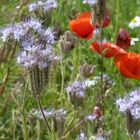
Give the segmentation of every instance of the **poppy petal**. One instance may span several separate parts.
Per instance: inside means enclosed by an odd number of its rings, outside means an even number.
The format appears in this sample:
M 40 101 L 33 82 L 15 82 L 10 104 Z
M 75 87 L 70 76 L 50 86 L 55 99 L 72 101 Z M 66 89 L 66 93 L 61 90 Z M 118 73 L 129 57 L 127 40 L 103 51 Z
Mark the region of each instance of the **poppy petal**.
M 121 54 L 115 57 L 114 62 L 115 65 L 120 72 L 124 77 L 131 78 L 135 79 L 140 80 L 140 55 L 135 53 L 130 52 L 126 54 L 121 55 L 123 54 Z
M 93 26 L 91 22 L 91 13 L 89 12 L 83 12 L 85 13 L 81 13 L 77 18 L 78 19 L 72 20 L 69 22 L 69 26 L 72 32 L 74 32 L 78 37 L 88 40 L 92 38 L 93 34 L 94 27 Z
M 91 39 L 93 35 L 93 28 L 92 24 L 91 24 L 89 19 L 83 18 L 85 19 L 74 20 L 70 21 L 69 25 L 72 32 L 74 32 L 77 36 L 87 40 Z
M 97 42 L 93 42 L 90 46 L 90 48 L 91 50 L 97 52 L 100 56 L 103 52 L 104 53 L 104 57 L 111 58 L 109 57 L 114 57 L 120 54 L 124 54 L 127 52 L 116 45 L 110 42 L 101 42 L 103 43 Z

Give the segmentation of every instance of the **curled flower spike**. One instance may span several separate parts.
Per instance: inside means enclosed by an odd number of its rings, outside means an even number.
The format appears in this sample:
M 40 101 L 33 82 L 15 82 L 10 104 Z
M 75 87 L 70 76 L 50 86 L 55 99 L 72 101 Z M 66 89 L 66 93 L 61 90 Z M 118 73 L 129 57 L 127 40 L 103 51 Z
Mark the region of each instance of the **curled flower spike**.
M 93 26 L 91 22 L 91 13 L 87 12 L 83 13 L 81 13 L 75 20 L 71 20 L 69 23 L 69 26 L 72 32 L 73 32 L 79 37 L 84 39 L 89 40 L 92 38 L 93 34 L 94 27 Z
M 110 42 L 102 42 L 100 45 L 100 42 L 94 42 L 90 45 L 90 49 L 94 52 L 97 52 L 100 56 L 103 52 L 103 56 L 108 58 L 118 56 L 116 55 L 122 54 L 126 54 L 126 51 L 125 50 Z
M 121 28 L 118 33 L 116 39 L 116 45 L 117 45 L 122 48 L 125 49 L 125 50 L 129 48 L 131 41 L 129 33 L 126 31 L 128 30 L 126 30 L 122 28 Z
M 129 78 L 140 80 L 140 54 L 132 53 L 134 52 L 130 52 L 126 54 L 117 55 L 119 56 L 115 57 L 114 61 L 115 65 L 120 72 L 124 77 Z

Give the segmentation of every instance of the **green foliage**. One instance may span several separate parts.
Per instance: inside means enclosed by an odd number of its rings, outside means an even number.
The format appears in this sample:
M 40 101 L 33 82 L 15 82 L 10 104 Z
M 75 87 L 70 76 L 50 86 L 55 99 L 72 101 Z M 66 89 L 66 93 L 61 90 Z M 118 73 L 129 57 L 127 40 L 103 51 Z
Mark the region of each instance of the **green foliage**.
M 65 91 L 65 87 L 71 83 L 75 80 L 79 71 L 79 66 L 85 62 L 90 64 L 97 65 L 95 76 L 100 73 L 100 64 L 98 55 L 90 51 L 88 47 L 90 43 L 90 40 L 89 42 L 78 39 L 78 43 L 74 50 L 68 54 L 64 54 L 64 59 L 63 65 L 64 71 L 64 93 L 60 97 L 61 87 L 61 71 L 62 71 L 60 63 L 58 61 L 57 67 L 53 69 L 46 90 L 41 97 L 41 102 L 43 107 L 49 110 L 54 109 L 64 108 L 67 112 L 68 116 L 66 122 L 70 121 L 72 117 L 72 106 L 67 99 L 67 95 Z M 5 91 L 0 97 L 0 140 L 23 140 L 22 128 L 22 124 L 20 119 L 20 115 L 19 107 L 21 110 L 22 104 L 23 94 L 25 83 L 27 76 L 27 72 L 18 66 L 15 62 L 15 58 L 7 63 L 2 63 L 0 66 L 0 84 L 6 74 L 8 68 L 10 67 L 10 75 L 8 81 L 5 86 Z M 127 140 L 131 139 L 127 136 L 125 120 L 119 113 L 115 105 L 115 100 L 118 97 L 123 96 L 131 90 L 136 88 L 140 85 L 138 81 L 123 78 L 118 72 L 114 66 L 113 61 L 105 58 L 104 61 L 104 65 L 105 73 L 110 76 L 111 80 L 115 82 L 115 85 L 111 89 L 106 99 L 104 104 L 105 114 L 104 113 L 105 118 L 104 129 L 107 131 L 112 131 L 112 140 Z M 115 36 L 119 29 L 119 28 L 123 27 L 129 30 L 130 34 L 134 37 L 139 37 L 140 33 L 138 29 L 131 30 L 128 26 L 129 22 L 136 16 L 140 16 L 140 0 L 114 0 L 116 1 L 111 0 L 107 1 L 107 5 L 110 12 L 111 18 L 111 23 L 108 28 L 104 30 L 103 37 L 105 39 L 112 42 L 115 40 Z M 78 13 L 85 11 L 90 11 L 90 7 L 82 4 L 81 0 L 58 0 L 58 8 L 53 11 L 52 16 L 52 21 L 51 25 L 55 27 L 60 26 L 62 33 L 69 29 L 69 20 L 75 18 Z M 76 118 L 72 126 L 73 127 L 88 114 L 91 114 L 98 98 L 98 95 L 100 91 L 100 87 L 96 86 L 98 87 L 88 89 L 87 92 L 86 98 L 84 102 L 84 106 L 76 111 Z M 16 7 L 21 3 L 17 0 L 0 0 L 0 10 L 1 8 L 0 17 L 0 27 L 3 27 L 8 24 L 12 22 L 12 18 L 13 18 L 16 11 Z M 30 140 L 47 140 L 54 139 L 47 132 L 43 121 L 32 119 L 27 125 L 29 130 L 29 134 Z M 26 96 L 25 108 L 27 115 L 33 108 L 37 108 L 37 104 L 32 96 L 28 90 Z M 95 134 L 92 124 L 83 124 L 80 128 L 90 136 Z M 17 82 L 22 83 L 23 87 L 19 93 L 13 92 L 13 88 Z M 76 128 L 66 139 L 70 140 L 75 139 L 77 135 L 80 131 Z M 139 43 L 134 46 L 130 47 L 131 51 L 140 52 Z M 12 97 L 12 93 L 17 100 L 19 106 L 17 107 Z M 60 54 L 59 44 L 55 46 L 55 51 Z M 27 13 L 26 6 L 21 10 L 23 10 Z M 14 117 L 13 112 L 17 113 Z M 3 46 L 3 43 L 0 43 L 1 47 Z M 18 14 L 17 19 L 18 21 L 19 16 Z M 0 91 L 2 86 L 0 85 Z

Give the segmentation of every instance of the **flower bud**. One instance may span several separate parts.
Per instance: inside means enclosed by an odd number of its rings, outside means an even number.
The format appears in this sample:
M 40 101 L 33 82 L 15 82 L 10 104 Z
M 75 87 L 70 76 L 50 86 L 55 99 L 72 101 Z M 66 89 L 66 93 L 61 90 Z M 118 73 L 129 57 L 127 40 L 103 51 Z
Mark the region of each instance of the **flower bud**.
M 85 93 L 86 85 L 83 83 L 79 81 L 74 82 L 70 87 L 69 85 L 66 89 L 66 90 L 69 96 L 71 104 L 73 104 L 75 108 L 81 106 L 83 106 L 84 97 L 85 95 L 84 96 Z
M 116 45 L 117 45 L 122 48 L 126 50 L 127 49 L 129 48 L 131 41 L 129 33 L 126 31 L 128 30 L 126 30 L 122 28 L 121 28 L 118 33 L 116 37 Z
M 68 30 L 66 33 L 65 31 L 65 34 L 61 37 L 60 42 L 61 50 L 63 53 L 67 53 L 73 49 L 75 47 L 76 39 Z
M 96 66 L 91 65 L 87 64 L 83 64 L 80 68 L 80 73 L 82 76 L 87 78 L 93 76 L 94 75 Z

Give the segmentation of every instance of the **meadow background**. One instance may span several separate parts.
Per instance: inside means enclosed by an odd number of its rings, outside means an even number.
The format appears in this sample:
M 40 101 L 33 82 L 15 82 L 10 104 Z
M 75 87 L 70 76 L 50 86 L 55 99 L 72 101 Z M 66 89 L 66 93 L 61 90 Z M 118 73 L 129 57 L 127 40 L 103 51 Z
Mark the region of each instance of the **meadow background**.
M 20 114 L 19 109 L 22 105 L 21 102 L 23 98 L 23 93 L 25 89 L 25 83 L 27 75 L 27 72 L 16 63 L 16 59 L 17 53 L 14 54 L 16 55 L 11 59 L 10 55 L 4 62 L 0 63 L 0 140 L 23 140 L 22 126 Z M 122 97 L 126 94 L 140 86 L 139 81 L 125 78 L 121 76 L 121 75 L 114 66 L 112 59 L 108 59 L 104 58 L 104 73 L 108 75 L 113 82 L 114 83 L 110 90 L 105 99 L 104 106 L 105 111 L 104 116 L 104 129 L 106 132 L 111 131 L 112 136 L 111 140 L 131 140 L 131 138 L 127 135 L 125 119 L 119 112 L 116 107 L 115 101 L 118 97 Z M 130 29 L 128 25 L 132 19 L 136 16 L 140 16 L 140 0 L 106 0 L 107 6 L 110 12 L 111 23 L 103 32 L 102 38 L 114 43 L 116 34 L 122 27 L 128 30 L 131 36 L 132 37 L 140 38 L 140 27 L 134 29 Z M 91 79 L 100 73 L 100 65 L 99 58 L 97 54 L 90 51 L 89 48 L 90 41 L 88 42 L 77 38 L 76 46 L 70 53 L 64 54 L 63 58 L 64 80 L 64 87 L 66 87 L 75 80 L 79 72 L 79 68 L 81 64 L 86 63 L 96 65 L 96 70 L 94 75 Z M 67 99 L 66 92 L 64 88 L 63 98 L 60 98 L 61 86 L 61 65 L 59 61 L 56 68 L 52 69 L 52 73 L 50 76 L 48 87 L 41 97 L 42 106 L 48 110 L 54 109 L 58 109 L 62 108 L 67 111 L 67 118 L 66 122 L 69 122 L 72 116 L 72 107 L 70 103 Z M 60 28 L 62 34 L 69 29 L 69 20 L 74 19 L 78 13 L 86 11 L 90 11 L 90 7 L 87 5 L 83 5 L 81 0 L 58 0 L 58 8 L 54 9 L 52 15 L 52 19 L 51 26 Z M 76 113 L 76 117 L 72 126 L 73 127 L 84 117 L 92 113 L 93 108 L 96 104 L 96 98 L 100 91 L 98 85 L 90 88 L 86 93 L 86 98 L 83 107 L 79 108 Z M 20 0 L 0 0 L 0 29 L 11 23 L 15 15 L 16 11 L 16 7 L 20 4 Z M 49 137 L 44 124 L 42 120 L 31 118 L 26 119 L 28 120 L 29 140 L 48 140 L 53 139 Z M 72 132 L 66 139 L 71 140 L 75 140 L 81 129 L 89 137 L 96 134 L 95 133 L 94 127 L 92 122 L 86 122 Z M 26 94 L 25 107 L 25 111 L 27 115 L 32 109 L 37 109 L 38 107 L 36 102 L 28 90 L 28 94 Z M 130 51 L 134 51 L 140 54 L 140 45 L 139 41 L 134 45 L 129 48 Z M 23 13 L 29 16 L 28 10 L 25 5 L 21 10 L 16 17 L 16 21 L 19 21 L 20 14 Z M 56 52 L 60 55 L 59 42 L 54 47 Z M 0 48 L 3 48 L 3 43 L 4 42 L 0 41 Z M 2 81 L 6 81 L 4 85 Z M 16 52 L 20 49 L 17 48 Z M 29 3 L 33 2 L 29 0 Z M 16 99 L 17 103 L 14 103 Z M 2 91 L 4 87 L 4 91 Z

